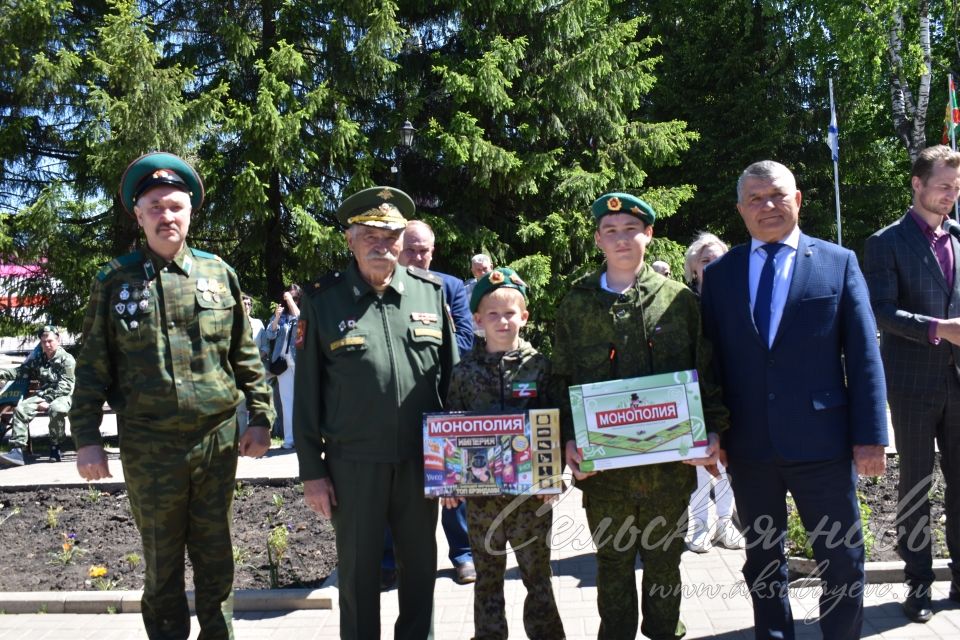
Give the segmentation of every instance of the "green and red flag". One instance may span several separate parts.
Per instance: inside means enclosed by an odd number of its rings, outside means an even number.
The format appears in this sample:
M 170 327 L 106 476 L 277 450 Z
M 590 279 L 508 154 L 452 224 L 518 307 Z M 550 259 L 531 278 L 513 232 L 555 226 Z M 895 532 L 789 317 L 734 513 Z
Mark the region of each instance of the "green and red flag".
M 952 75 L 950 75 L 948 86 L 948 98 L 946 107 L 945 120 L 943 131 L 942 144 L 950 144 L 952 139 L 955 146 L 956 132 L 958 127 L 960 127 L 960 109 L 958 106 L 956 87 Z

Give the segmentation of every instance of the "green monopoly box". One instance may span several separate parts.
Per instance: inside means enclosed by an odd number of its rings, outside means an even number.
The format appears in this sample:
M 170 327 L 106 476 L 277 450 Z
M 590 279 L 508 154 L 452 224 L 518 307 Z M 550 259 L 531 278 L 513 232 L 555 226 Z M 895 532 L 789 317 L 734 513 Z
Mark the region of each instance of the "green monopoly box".
M 701 401 L 701 394 L 696 369 L 677 372 L 574 386 L 569 387 L 576 441 L 583 459 L 581 469 L 588 472 L 614 468 L 661 463 L 705 456 L 708 442 Z

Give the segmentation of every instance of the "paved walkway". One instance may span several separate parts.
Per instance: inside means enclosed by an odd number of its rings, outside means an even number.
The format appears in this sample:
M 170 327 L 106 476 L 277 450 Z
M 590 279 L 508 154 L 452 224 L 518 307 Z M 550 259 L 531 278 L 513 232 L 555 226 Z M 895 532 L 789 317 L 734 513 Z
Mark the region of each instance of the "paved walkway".
M 743 552 L 715 550 L 703 555 L 684 553 L 682 568 L 685 590 L 681 613 L 688 630 L 687 638 L 752 639 L 752 608 L 741 579 Z M 595 638 L 598 625 L 593 551 L 578 491 L 572 490 L 558 503 L 555 518 L 552 559 L 555 590 L 568 639 Z M 902 584 L 870 584 L 867 590 L 864 638 L 960 639 L 960 607 L 947 600 L 948 581 L 934 584 L 935 617 L 926 625 L 908 623 L 900 608 L 904 593 Z M 32 640 L 145 640 L 139 614 L 47 614 L 0 615 L 0 640 L 28 638 Z M 330 639 L 340 637 L 335 583 L 315 595 L 332 598 L 333 610 L 238 611 L 235 627 L 238 640 L 282 639 L 287 640 Z M 439 571 L 435 592 L 435 634 L 438 640 L 470 638 L 473 630 L 472 586 L 455 585 L 442 532 L 438 525 Z M 38 462 L 19 469 L 0 469 L 0 494 L 25 485 L 82 484 L 72 464 Z M 296 456 L 274 449 L 268 457 L 258 460 L 242 459 L 237 477 L 246 480 L 297 476 Z M 798 638 L 820 638 L 818 627 L 806 619 L 817 614 L 817 589 L 797 588 L 790 590 Z M 511 637 L 522 638 L 522 607 L 524 592 L 512 554 L 509 558 L 505 592 Z M 382 637 L 390 639 L 398 608 L 396 590 L 382 595 Z M 33 424 L 39 433 L 45 426 L 38 420 Z M 113 481 L 123 478 L 117 465 Z M 191 638 L 197 638 L 196 621 Z

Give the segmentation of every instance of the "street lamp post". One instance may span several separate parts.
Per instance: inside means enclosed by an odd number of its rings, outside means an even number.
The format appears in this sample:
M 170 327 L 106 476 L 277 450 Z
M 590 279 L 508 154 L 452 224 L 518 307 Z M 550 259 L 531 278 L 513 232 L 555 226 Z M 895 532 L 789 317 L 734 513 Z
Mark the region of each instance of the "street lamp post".
M 398 187 L 402 188 L 402 168 L 403 160 L 413 146 L 416 130 L 409 120 L 405 120 L 400 130 L 400 142 L 395 151 L 395 162 L 391 169 L 392 172 L 396 174 L 396 182 Z

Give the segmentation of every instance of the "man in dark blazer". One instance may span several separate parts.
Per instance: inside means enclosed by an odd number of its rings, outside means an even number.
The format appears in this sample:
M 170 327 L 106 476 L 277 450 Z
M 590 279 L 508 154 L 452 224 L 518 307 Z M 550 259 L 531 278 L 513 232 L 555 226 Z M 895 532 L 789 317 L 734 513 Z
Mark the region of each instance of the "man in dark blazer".
M 790 491 L 810 539 L 825 584 L 820 601 L 820 626 L 824 637 L 833 640 L 860 638 L 863 614 L 864 551 L 856 489 L 857 473 L 876 476 L 884 472 L 887 434 L 883 371 L 866 286 L 853 252 L 803 234 L 797 225 L 802 196 L 790 171 L 778 162 L 762 161 L 748 166 L 737 183 L 737 207 L 753 240 L 734 248 L 705 270 L 702 297 L 703 328 L 715 347 L 715 360 L 730 416 L 730 427 L 720 441 L 747 543 L 744 575 L 752 596 L 756 638 L 794 638 L 783 546 L 787 523 L 786 492 Z
M 951 558 L 960 558 L 960 368 L 960 246 L 941 225 L 952 213 L 960 188 L 960 154 L 943 145 L 923 149 L 912 168 L 913 206 L 896 222 L 869 237 L 865 249 L 865 271 L 874 312 L 881 331 L 881 350 L 886 372 L 887 389 L 900 465 L 898 517 L 898 547 L 904 562 L 909 594 L 903 605 L 907 617 L 917 622 L 927 622 L 932 616 L 929 587 L 933 581 L 929 501 L 926 497 L 932 481 L 935 439 L 939 445 L 942 471 L 946 482 L 946 539 Z M 960 568 L 954 560 L 949 598 L 960 603 Z

